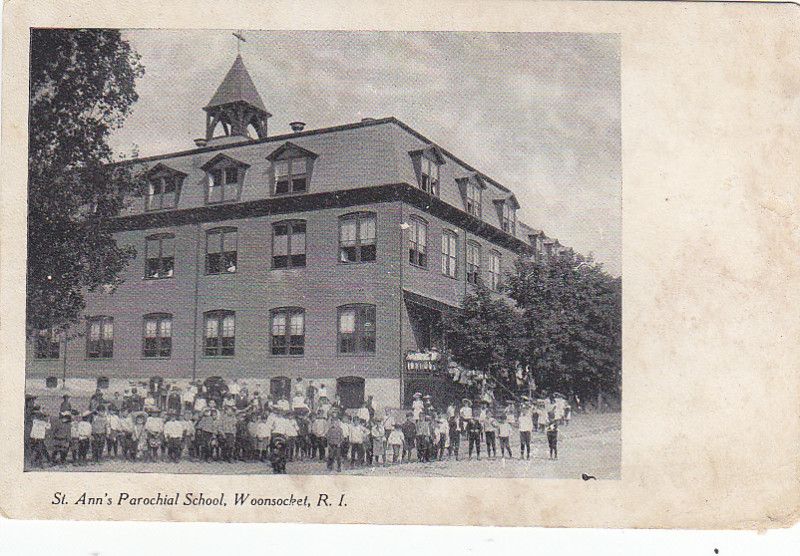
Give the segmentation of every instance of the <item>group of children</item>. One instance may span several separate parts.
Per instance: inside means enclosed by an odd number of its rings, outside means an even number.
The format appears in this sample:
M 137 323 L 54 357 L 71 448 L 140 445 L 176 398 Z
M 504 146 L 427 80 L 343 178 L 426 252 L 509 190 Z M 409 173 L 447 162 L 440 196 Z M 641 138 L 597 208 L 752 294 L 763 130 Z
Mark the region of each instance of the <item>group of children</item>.
M 452 404 L 443 413 L 435 410 L 430 396 L 415 393 L 411 410 L 405 413 L 387 409 L 379 417 L 369 399 L 359 409 L 345 411 L 335 402 L 330 404 L 324 394 L 311 402 L 299 392 L 292 399 L 256 400 L 247 394 L 226 392 L 220 399 L 195 393 L 191 403 L 169 404 L 148 403 L 147 399 L 126 396 L 121 404 L 104 400 L 99 391 L 90 401 L 88 410 L 78 414 L 65 394 L 57 419 L 49 420 L 37 406 L 32 412 L 29 436 L 30 464 L 36 466 L 67 464 L 82 465 L 101 462 L 105 458 L 177 462 L 186 457 L 196 461 L 270 461 L 275 472 L 285 472 L 287 461 L 303 460 L 326 461 L 328 469 L 341 470 L 343 461 L 351 467 L 416 461 L 427 462 L 459 457 L 462 439 L 467 442 L 467 457 L 480 459 L 483 443 L 489 459 L 496 459 L 498 444 L 501 458 L 513 458 L 511 438 L 515 428 L 519 433 L 520 459 L 530 459 L 531 433 L 545 430 L 552 459 L 557 459 L 558 424 L 570 422 L 569 405 L 554 398 L 532 402 L 524 396 L 519 405 L 510 402 L 504 410 L 493 412 L 486 400 L 473 410 L 473 401 L 465 398 L 459 410 Z

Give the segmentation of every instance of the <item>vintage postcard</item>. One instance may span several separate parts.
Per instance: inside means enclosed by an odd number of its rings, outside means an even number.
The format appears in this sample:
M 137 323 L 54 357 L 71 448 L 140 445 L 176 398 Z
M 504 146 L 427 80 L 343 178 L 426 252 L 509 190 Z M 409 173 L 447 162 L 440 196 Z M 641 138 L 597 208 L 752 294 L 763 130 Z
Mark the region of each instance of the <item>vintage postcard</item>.
M 35 2 L 6 4 L 3 49 L 2 355 L 0 512 L 19 518 L 341 522 L 634 527 L 768 528 L 796 522 L 800 475 L 797 164 L 800 106 L 797 5 L 461 2 L 389 4 L 253 3 L 215 3 Z

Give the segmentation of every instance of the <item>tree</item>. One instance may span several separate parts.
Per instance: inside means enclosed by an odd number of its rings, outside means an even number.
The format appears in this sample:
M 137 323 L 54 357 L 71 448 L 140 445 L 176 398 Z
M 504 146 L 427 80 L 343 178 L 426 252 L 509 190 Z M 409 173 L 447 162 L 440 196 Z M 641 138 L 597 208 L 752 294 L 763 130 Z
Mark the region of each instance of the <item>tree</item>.
M 520 322 L 523 338 L 522 359 L 532 369 L 537 384 L 545 390 L 576 394 L 585 400 L 607 396 L 617 400 L 619 394 L 621 363 L 621 280 L 610 276 L 590 259 L 568 251 L 544 261 L 520 258 L 506 281 L 506 291 L 522 311 Z
M 493 295 L 486 287 L 481 285 L 464 297 L 462 312 L 447 316 L 442 323 L 449 353 L 455 361 L 465 368 L 483 373 L 490 381 L 501 385 L 501 389 L 510 390 L 515 389 L 515 365 L 519 356 L 518 317 L 508 300 Z
M 141 187 L 141 178 L 129 165 L 113 164 L 113 154 L 108 142 L 109 132 L 121 126 L 137 99 L 134 82 L 145 73 L 137 55 L 116 30 L 90 29 L 31 29 L 30 53 L 28 208 L 27 325 L 29 333 L 39 329 L 62 328 L 76 322 L 85 305 L 84 294 L 101 286 L 113 287 L 119 283 L 119 273 L 136 253 L 132 248 L 120 247 L 104 225 L 108 218 L 119 214 L 127 195 Z

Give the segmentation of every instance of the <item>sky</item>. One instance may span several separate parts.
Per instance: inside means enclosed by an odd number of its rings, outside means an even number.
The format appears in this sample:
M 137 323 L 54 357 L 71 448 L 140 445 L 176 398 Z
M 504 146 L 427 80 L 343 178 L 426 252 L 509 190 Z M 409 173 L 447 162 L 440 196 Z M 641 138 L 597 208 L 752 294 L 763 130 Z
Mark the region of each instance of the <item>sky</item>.
M 618 35 L 558 33 L 393 32 L 275 32 L 243 30 L 242 57 L 268 110 L 274 115 L 269 122 L 270 134 L 288 133 L 290 121 L 305 121 L 308 130 L 360 121 L 363 117 L 395 117 L 515 192 L 521 205 L 518 219 L 586 255 L 591 253 L 612 275 L 621 276 L 620 42 Z M 128 30 L 122 35 L 140 55 L 146 73 L 137 83 L 138 100 L 123 127 L 114 132 L 110 142 L 118 154 L 147 156 L 194 148 L 193 139 L 204 136 L 205 114 L 201 108 L 209 101 L 237 54 L 236 40 L 229 30 Z

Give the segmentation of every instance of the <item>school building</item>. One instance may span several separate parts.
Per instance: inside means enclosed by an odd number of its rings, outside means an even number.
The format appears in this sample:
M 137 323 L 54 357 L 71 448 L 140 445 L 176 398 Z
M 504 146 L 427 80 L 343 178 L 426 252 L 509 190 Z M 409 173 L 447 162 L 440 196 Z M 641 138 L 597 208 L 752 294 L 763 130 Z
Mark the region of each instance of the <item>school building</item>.
M 138 255 L 124 271 L 124 282 L 113 292 L 88 293 L 85 324 L 58 336 L 44 330 L 29 346 L 26 363 L 28 391 L 53 388 L 93 390 L 97 385 L 120 393 L 133 382 L 156 376 L 178 383 L 215 376 L 246 382 L 250 388 L 283 395 L 300 382 L 338 393 L 345 405 L 354 405 L 371 394 L 380 405 L 398 405 L 433 378 L 426 365 L 408 365 L 421 352 L 441 345 L 441 315 L 458 309 L 466 292 L 480 280 L 496 290 L 502 273 L 519 256 L 544 256 L 561 248 L 557 242 L 517 220 L 518 201 L 512 192 L 394 117 L 307 131 L 301 122 L 293 122 L 288 133 L 268 134 L 268 111 L 239 56 L 205 109 L 206 135 L 189 150 L 135 160 L 146 168 L 150 188 L 110 223 L 120 244 L 134 246 Z

